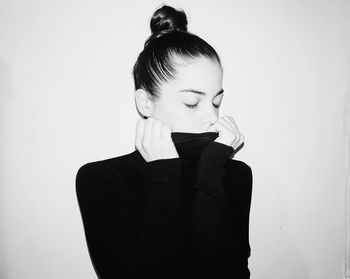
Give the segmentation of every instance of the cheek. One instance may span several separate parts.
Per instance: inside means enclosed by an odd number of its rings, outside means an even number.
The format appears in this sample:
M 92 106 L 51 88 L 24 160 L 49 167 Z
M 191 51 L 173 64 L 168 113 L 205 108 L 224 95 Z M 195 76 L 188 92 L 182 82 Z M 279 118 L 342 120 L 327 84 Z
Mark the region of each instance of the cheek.
M 177 107 L 173 105 L 166 103 L 165 103 L 158 105 L 156 108 L 155 113 L 163 118 L 165 118 L 169 119 L 175 117 L 176 117 L 177 114 L 179 114 L 179 111 Z
M 183 111 L 182 113 L 178 106 L 162 103 L 164 104 L 160 104 L 155 108 L 154 117 L 166 124 L 173 126 L 183 117 Z
M 173 128 L 173 130 L 180 131 L 193 131 L 194 127 L 198 127 L 199 119 L 195 109 L 191 109 L 187 108 L 184 104 L 178 103 L 180 104 L 173 104 L 175 103 L 167 104 L 163 103 L 158 105 L 155 110 L 154 117 Z

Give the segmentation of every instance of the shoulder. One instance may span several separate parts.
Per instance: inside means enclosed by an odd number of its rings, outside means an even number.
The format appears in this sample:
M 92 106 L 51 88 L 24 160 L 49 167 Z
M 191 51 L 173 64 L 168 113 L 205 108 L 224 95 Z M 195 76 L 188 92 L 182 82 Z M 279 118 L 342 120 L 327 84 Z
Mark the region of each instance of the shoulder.
M 138 171 L 142 171 L 144 168 L 143 162 L 139 157 L 136 151 L 130 153 L 116 157 L 108 158 L 106 159 L 88 162 L 84 164 L 79 167 L 76 173 L 76 181 L 77 189 L 81 187 L 82 185 L 95 184 L 98 182 L 100 186 L 104 184 L 111 184 L 116 185 L 122 181 L 127 181 L 129 176 L 136 175 Z
M 235 201 L 239 203 L 243 201 L 250 201 L 252 193 L 253 187 L 253 176 L 251 167 L 245 162 L 238 160 L 232 159 L 228 160 L 225 166 L 226 173 L 225 180 L 225 184 L 227 188 L 233 196 Z
M 251 168 L 246 162 L 234 159 L 230 159 L 229 161 L 228 159 L 225 165 L 225 169 L 226 173 L 233 175 L 240 175 L 244 174 L 247 176 L 252 176 L 252 170 Z
M 228 183 L 232 183 L 235 185 L 244 185 L 244 187 L 243 188 L 250 192 L 252 191 L 253 185 L 253 175 L 251 167 L 245 162 L 238 160 L 232 159 L 227 161 L 225 165 L 226 179 Z M 236 189 L 241 188 L 240 186 Z
M 113 169 L 116 170 L 118 169 L 118 165 L 120 165 L 126 160 L 127 160 L 128 155 L 124 155 L 122 156 L 116 157 L 100 160 L 88 162 L 79 167 L 77 173 L 77 177 L 82 177 L 105 173 L 109 174 L 109 171 Z

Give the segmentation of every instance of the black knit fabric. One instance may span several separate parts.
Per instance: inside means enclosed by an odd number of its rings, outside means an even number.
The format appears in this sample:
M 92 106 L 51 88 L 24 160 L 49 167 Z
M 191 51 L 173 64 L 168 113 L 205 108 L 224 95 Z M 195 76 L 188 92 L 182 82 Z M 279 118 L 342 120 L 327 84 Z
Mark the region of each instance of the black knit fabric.
M 179 276 L 194 276 L 194 278 L 236 278 L 243 279 L 250 278 L 248 259 L 250 255 L 249 234 L 249 216 L 253 181 L 251 168 L 244 162 L 228 158 L 233 154 L 233 147 L 214 141 L 219 134 L 214 132 L 198 133 L 185 133 L 173 132 L 171 136 L 180 158 L 162 159 L 146 162 L 137 150 L 126 155 L 88 163 L 80 167 L 76 176 L 76 193 L 82 219 L 89 254 L 98 278 L 141 278 L 141 276 L 153 276 L 153 278 L 179 278 Z

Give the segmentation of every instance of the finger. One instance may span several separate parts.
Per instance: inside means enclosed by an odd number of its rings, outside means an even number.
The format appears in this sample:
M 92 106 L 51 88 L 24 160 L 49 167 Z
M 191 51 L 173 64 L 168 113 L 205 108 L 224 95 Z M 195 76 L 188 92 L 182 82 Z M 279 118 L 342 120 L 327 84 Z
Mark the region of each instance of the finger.
M 224 124 L 221 122 L 216 123 L 219 125 L 223 132 L 223 130 L 224 130 L 233 135 L 233 144 L 236 143 L 236 142 L 241 140 L 241 134 L 238 132 L 234 130 L 231 129 L 233 128 L 229 128 Z
M 162 127 L 162 133 L 161 131 L 162 137 L 163 139 L 167 139 L 171 138 L 171 132 L 172 130 L 170 126 L 165 124 Z
M 235 127 L 238 131 L 239 129 L 232 116 L 228 116 L 231 120 L 231 122 Z
M 137 122 L 136 129 L 135 146 L 138 148 L 142 148 L 142 144 L 144 131 L 145 121 L 144 119 L 140 118 Z
M 158 144 L 161 138 L 162 128 L 161 130 L 162 126 L 162 125 L 161 121 L 160 121 L 156 119 L 155 118 L 153 123 L 152 130 L 153 128 L 152 135 L 152 139 L 155 144 Z
M 228 116 L 228 117 L 231 121 L 229 122 L 233 124 L 231 125 L 234 125 L 238 133 L 240 141 L 243 142 L 244 142 L 245 138 L 244 137 L 239 130 L 237 125 L 234 120 L 232 116 Z
M 154 118 L 150 117 L 146 120 L 145 126 L 143 142 L 144 145 L 149 145 L 151 143 L 152 139 L 152 128 L 154 120 Z
M 232 120 L 227 116 L 225 116 L 222 118 L 226 125 L 229 127 L 234 131 L 236 130 L 236 128 L 232 122 Z
M 232 130 L 230 125 L 222 118 L 221 118 L 217 121 L 217 125 L 218 124 L 226 130 L 231 132 Z

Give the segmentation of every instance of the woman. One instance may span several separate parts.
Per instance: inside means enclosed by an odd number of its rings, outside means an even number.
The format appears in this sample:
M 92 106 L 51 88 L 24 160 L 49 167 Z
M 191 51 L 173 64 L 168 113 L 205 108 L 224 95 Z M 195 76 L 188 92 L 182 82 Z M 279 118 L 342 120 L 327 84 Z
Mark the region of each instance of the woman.
M 133 68 L 136 107 L 142 117 L 137 121 L 134 152 L 117 157 L 85 164 L 78 171 L 76 179 L 76 191 L 88 248 L 92 263 L 99 278 L 137 278 L 141 276 L 172 278 L 183 275 L 222 278 L 249 278 L 248 260 L 250 249 L 248 232 L 252 185 L 252 170 L 246 163 L 229 158 L 242 146 L 244 139 L 231 116 L 218 117 L 223 94 L 222 85 L 223 71 L 219 57 L 213 48 L 202 39 L 187 31 L 187 21 L 185 13 L 165 5 L 155 12 L 151 20 L 152 35 L 148 39 Z

